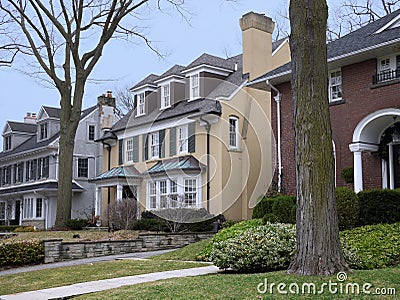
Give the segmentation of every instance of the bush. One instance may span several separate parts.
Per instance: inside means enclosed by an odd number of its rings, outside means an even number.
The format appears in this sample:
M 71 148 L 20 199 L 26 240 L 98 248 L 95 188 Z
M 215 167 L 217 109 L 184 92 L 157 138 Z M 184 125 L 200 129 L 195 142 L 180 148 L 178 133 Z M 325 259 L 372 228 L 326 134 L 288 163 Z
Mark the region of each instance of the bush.
M 257 228 L 252 228 L 237 236 L 224 241 L 215 243 L 211 252 L 211 259 L 215 265 L 222 269 L 230 268 L 236 271 L 243 272 L 260 272 L 284 269 L 288 267 L 294 256 L 296 249 L 296 233 L 295 226 L 290 224 L 269 223 L 265 225 Z
M 382 223 L 391 223 L 400 222 L 400 192 L 396 190 L 369 190 L 365 191 L 362 191 L 358 193 L 360 209 L 360 225 L 370 225 Z
M 272 213 L 272 207 L 275 198 L 261 197 L 261 198 L 253 210 L 252 218 L 255 219 L 263 218 L 264 215 L 268 213 Z
M 262 220 L 262 224 L 265 225 L 268 223 L 278 223 L 279 221 L 278 217 L 275 214 L 271 213 L 267 213 L 263 216 Z
M 7 226 L 4 225 L 0 226 L 0 232 L 12 232 L 20 226 L 18 225 L 9 225 Z
M 351 267 L 357 269 L 370 269 L 385 268 L 400 265 L 400 223 L 396 223 L 394 224 L 383 224 L 364 226 L 341 232 L 340 234 L 343 247 L 345 254 L 352 253 L 352 258 L 346 257 L 350 266 Z
M 67 220 L 66 223 L 65 223 L 68 228 L 68 229 L 73 230 L 81 230 L 88 225 L 88 220 L 86 219 L 69 219 L 71 220 Z
M 340 174 L 341 178 L 345 180 L 346 183 L 353 183 L 354 181 L 354 171 L 353 167 L 350 166 L 342 169 Z
M 239 223 L 235 224 L 230 227 L 223 229 L 219 232 L 211 239 L 209 244 L 205 248 L 204 250 L 197 255 L 198 260 L 210 261 L 210 255 L 213 248 L 214 244 L 218 242 L 227 240 L 234 237 L 239 236 L 244 232 L 251 228 L 254 228 L 262 226 L 262 219 L 253 219 L 251 220 L 243 221 Z
M 296 197 L 294 196 L 279 196 L 275 198 L 274 199 L 273 197 L 274 201 L 272 205 L 272 213 L 276 216 L 279 223 L 292 223 L 292 224 L 296 223 L 296 219 L 292 214 L 292 210 L 296 205 Z
M 39 264 L 44 262 L 44 248 L 42 242 L 32 241 L 22 241 L 18 242 L 13 242 L 0 244 L 0 267 L 11 267 L 24 265 L 31 264 Z
M 359 200 L 356 193 L 352 189 L 344 187 L 336 188 L 335 195 L 338 216 L 339 228 L 340 230 L 344 230 L 353 228 L 357 226 L 359 222 L 359 212 L 360 208 L 359 204 Z
M 136 198 L 124 198 L 124 199 L 117 201 L 114 203 L 110 204 L 109 209 L 109 223 L 112 224 L 112 228 L 118 230 L 122 230 L 120 229 L 126 230 L 131 229 L 134 223 L 137 219 L 137 206 L 138 204 Z
M 35 230 L 33 226 L 19 226 L 13 231 L 16 232 L 34 232 Z
M 168 229 L 166 225 L 164 220 L 160 219 L 140 219 L 142 220 L 138 220 L 133 224 L 132 229 L 135 230 L 153 231 L 158 232 L 164 232 L 168 231 Z

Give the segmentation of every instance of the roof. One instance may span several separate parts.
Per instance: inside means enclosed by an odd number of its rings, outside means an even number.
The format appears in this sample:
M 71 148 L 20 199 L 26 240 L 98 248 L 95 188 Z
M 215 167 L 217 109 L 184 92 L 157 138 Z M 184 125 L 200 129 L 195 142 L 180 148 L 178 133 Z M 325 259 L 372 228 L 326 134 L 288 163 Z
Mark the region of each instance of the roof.
M 60 119 L 61 111 L 61 109 L 59 108 L 44 106 L 43 107 L 43 108 L 46 112 L 48 116 L 48 117 L 53 118 Z
M 21 132 L 32 133 L 36 133 L 37 129 L 37 125 L 35 124 L 31 124 L 22 122 L 8 121 L 7 122 L 13 132 Z
M 154 80 L 155 81 L 160 77 L 159 75 L 151 74 L 149 75 L 141 81 L 131 88 L 131 90 L 136 89 L 140 87 L 144 86 L 148 84 L 154 84 Z
M 272 52 L 273 52 L 284 42 L 289 38 L 287 37 L 283 37 L 285 38 L 282 38 L 272 43 Z
M 230 61 L 230 60 L 204 53 L 199 57 L 196 59 L 185 68 L 185 70 L 187 70 L 203 65 L 208 65 L 225 69 L 230 70 L 234 70 L 234 62 Z
M 51 182 L 46 182 L 32 184 L 15 186 L 11 187 L 4 187 L 0 189 L 0 195 L 14 194 L 18 193 L 27 192 L 35 192 L 43 190 L 58 190 L 58 182 Z M 77 183 L 73 182 L 72 185 L 72 190 L 75 192 L 82 192 L 85 190 L 81 187 Z
M 156 80 L 158 81 L 165 78 L 172 76 L 177 76 L 184 77 L 184 75 L 180 72 L 185 69 L 185 67 L 180 65 L 175 65 L 161 75 Z
M 343 58 L 347 56 L 356 55 L 370 50 L 375 47 L 386 45 L 397 42 L 400 42 L 400 27 L 397 27 L 385 30 L 379 33 L 375 33 L 399 15 L 400 15 L 400 9 L 392 13 L 355 31 L 343 37 L 331 42 L 327 46 L 327 54 L 328 62 L 332 62 Z M 276 78 L 291 73 L 291 62 L 288 63 L 269 72 L 252 81 L 249 85 L 268 79 Z
M 160 121 L 172 118 L 186 116 L 194 117 L 199 116 L 206 114 L 210 114 L 221 115 L 222 111 L 221 105 L 219 101 L 212 99 L 203 98 L 191 101 L 187 101 L 183 100 L 175 104 L 169 108 L 162 110 L 161 111 L 157 109 L 144 116 L 136 117 L 131 116 L 135 113 L 134 109 L 129 112 L 113 126 L 112 131 L 114 132 L 127 129 L 126 128 L 147 124 L 151 124 Z
M 200 171 L 203 166 L 196 158 L 190 155 L 186 156 L 167 159 L 160 161 L 152 167 L 147 171 L 148 174 L 165 173 L 169 172 L 170 171 Z
M 103 173 L 93 178 L 89 179 L 89 181 L 99 181 L 111 179 L 128 178 L 140 178 L 141 174 L 138 172 L 136 168 L 132 166 L 127 166 L 129 167 L 115 167 L 110 170 Z

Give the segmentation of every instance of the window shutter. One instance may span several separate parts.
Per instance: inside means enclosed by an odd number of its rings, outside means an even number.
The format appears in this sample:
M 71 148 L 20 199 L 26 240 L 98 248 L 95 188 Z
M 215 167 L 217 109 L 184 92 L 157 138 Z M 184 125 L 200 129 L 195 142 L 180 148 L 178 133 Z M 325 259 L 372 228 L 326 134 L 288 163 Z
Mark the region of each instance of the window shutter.
M 123 152 L 123 139 L 121 139 L 119 140 L 118 155 L 118 164 L 121 165 L 122 165 L 124 161 Z
M 164 143 L 165 135 L 165 129 L 163 129 L 159 131 L 159 156 L 160 158 L 164 158 L 165 156 L 165 147 Z
M 143 151 L 142 155 L 143 161 L 147 161 L 148 159 L 148 134 L 143 134 L 142 136 L 143 148 L 142 146 L 143 150 Z
M 132 139 L 133 146 L 132 147 L 132 152 L 133 162 L 138 162 L 139 160 L 139 136 L 134 136 Z
M 174 127 L 170 129 L 170 156 L 172 156 L 176 155 L 177 146 L 176 144 L 177 140 L 176 131 L 176 127 Z
M 191 153 L 195 152 L 195 136 L 196 122 L 194 122 L 189 124 L 188 125 L 188 152 Z

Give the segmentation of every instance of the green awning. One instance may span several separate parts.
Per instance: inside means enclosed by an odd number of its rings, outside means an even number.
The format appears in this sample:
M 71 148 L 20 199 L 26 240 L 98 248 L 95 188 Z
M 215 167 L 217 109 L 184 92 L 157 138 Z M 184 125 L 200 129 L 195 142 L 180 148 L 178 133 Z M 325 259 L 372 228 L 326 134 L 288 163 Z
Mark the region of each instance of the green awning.
M 90 179 L 89 181 L 98 181 L 111 179 L 126 178 L 141 178 L 141 176 L 137 169 L 131 166 L 132 167 L 115 167 L 110 170 L 103 173 L 95 177 Z

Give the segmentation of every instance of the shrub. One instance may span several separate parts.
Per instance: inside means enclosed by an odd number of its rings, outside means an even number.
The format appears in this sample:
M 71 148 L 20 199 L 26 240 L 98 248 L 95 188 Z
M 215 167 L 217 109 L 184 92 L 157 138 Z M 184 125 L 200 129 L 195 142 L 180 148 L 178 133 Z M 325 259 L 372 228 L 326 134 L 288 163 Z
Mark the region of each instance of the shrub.
M 264 225 L 268 223 L 278 223 L 279 221 L 278 217 L 275 214 L 271 213 L 267 213 L 263 216 L 262 220 L 262 224 Z
M 295 218 L 293 219 L 292 213 L 292 209 L 296 204 L 296 197 L 294 196 L 279 196 L 275 198 L 274 199 L 273 197 L 274 201 L 272 205 L 272 213 L 276 216 L 279 223 L 292 223 L 292 224 L 296 223 L 296 219 Z
M 12 242 L 0 244 L 0 267 L 10 267 L 23 265 L 30 264 L 39 264 L 44 262 L 44 248 L 42 243 L 35 241 L 22 241 L 17 242 Z
M 224 241 L 215 243 L 211 252 L 211 259 L 215 265 L 222 269 L 230 268 L 236 271 L 243 272 L 256 272 L 278 270 L 287 268 L 294 256 L 296 248 L 296 237 L 295 226 L 290 224 L 269 223 L 265 225 L 257 228 L 252 228 L 237 236 Z
M 341 232 L 341 239 L 344 250 L 348 250 L 347 253 L 352 253 L 352 258 L 346 257 L 350 266 L 356 269 L 372 269 L 392 267 L 400 264 L 400 223 L 396 223 L 394 224 L 383 224 L 364 226 Z
M 272 206 L 274 202 L 274 198 L 270 198 L 262 196 L 260 200 L 259 198 L 257 205 L 254 207 L 252 217 L 254 219 L 263 218 L 264 215 L 268 213 L 272 213 Z
M 135 230 L 153 231 L 158 232 L 168 231 L 168 228 L 167 228 L 164 220 L 160 219 L 140 219 L 142 220 L 138 220 L 133 224 L 132 229 Z
M 15 232 L 34 232 L 35 230 L 33 226 L 21 226 L 17 227 L 14 231 Z
M 65 223 L 68 228 L 72 230 L 81 230 L 88 225 L 88 220 L 86 219 L 69 219 L 71 220 L 67 220 L 66 223 Z
M 112 224 L 112 228 L 118 230 L 124 229 L 125 230 L 131 229 L 134 223 L 137 219 L 137 206 L 138 204 L 136 198 L 124 198 L 124 199 L 117 201 L 114 203 L 110 204 L 109 211 L 110 224 Z
M 362 191 L 358 193 L 360 208 L 360 225 L 369 225 L 383 223 L 391 223 L 400 222 L 400 192 L 395 190 L 369 190 L 365 191 Z
M 354 181 L 354 171 L 353 167 L 350 166 L 342 169 L 340 174 L 341 178 L 345 180 L 346 183 L 353 183 Z
M 249 229 L 258 227 L 262 226 L 262 219 L 253 219 L 251 220 L 243 221 L 239 223 L 235 224 L 230 227 L 223 229 L 219 232 L 211 239 L 209 244 L 204 248 L 204 250 L 197 255 L 198 260 L 210 261 L 210 257 L 211 251 L 215 243 L 222 241 L 228 240 L 230 238 L 238 236 Z
M 18 229 L 19 225 L 11 225 L 5 226 L 7 225 L 4 225 L 0 226 L 0 232 L 13 232 L 17 227 Z
M 359 204 L 359 200 L 356 193 L 352 189 L 344 187 L 336 188 L 335 195 L 338 216 L 339 228 L 340 230 L 344 230 L 353 228 L 357 226 L 359 222 L 359 212 L 360 208 Z
M 241 221 L 235 220 L 226 220 L 222 223 L 222 227 L 223 229 L 228 228 L 240 222 Z

